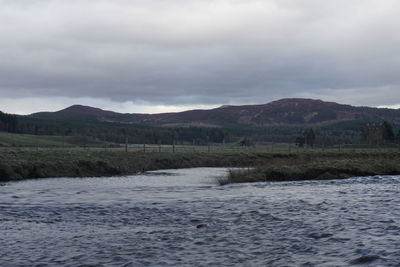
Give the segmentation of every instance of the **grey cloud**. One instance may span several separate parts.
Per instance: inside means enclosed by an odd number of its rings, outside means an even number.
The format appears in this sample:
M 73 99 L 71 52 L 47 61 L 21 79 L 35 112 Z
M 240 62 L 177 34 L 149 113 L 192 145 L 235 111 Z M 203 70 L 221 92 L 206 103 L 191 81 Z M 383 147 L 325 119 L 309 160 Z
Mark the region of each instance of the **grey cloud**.
M 400 7 L 400 2 L 392 0 L 345 0 L 331 1 L 309 0 L 271 0 L 267 1 L 213 0 L 130 1 L 124 0 L 52 0 L 0 1 L 0 94 L 7 97 L 86 97 L 110 99 L 114 101 L 143 101 L 166 104 L 261 103 L 278 98 L 304 95 L 332 98 L 337 93 L 337 101 L 345 102 L 350 98 L 356 104 L 372 104 L 376 105 L 393 104 L 393 97 L 399 88 L 400 46 L 400 18 L 396 14 Z M 372 88 L 386 88 L 385 95 L 377 99 Z

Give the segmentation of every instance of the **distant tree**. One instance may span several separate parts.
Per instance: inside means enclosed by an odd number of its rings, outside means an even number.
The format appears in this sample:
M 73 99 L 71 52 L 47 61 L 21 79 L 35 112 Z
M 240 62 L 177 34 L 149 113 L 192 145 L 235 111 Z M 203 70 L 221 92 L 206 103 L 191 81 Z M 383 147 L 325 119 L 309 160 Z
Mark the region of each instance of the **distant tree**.
M 310 129 L 305 131 L 303 135 L 304 135 L 305 140 L 305 144 L 309 146 L 314 147 L 314 144 L 316 137 L 314 130 L 312 128 Z
M 34 125 L 34 135 L 38 135 L 39 133 L 39 126 L 38 125 Z
M 18 120 L 16 115 L 15 115 L 4 113 L 0 111 L 0 130 L 14 133 L 18 131 Z
M 364 125 L 360 127 L 360 134 L 361 142 L 364 143 L 369 143 L 369 129 L 367 125 Z
M 295 141 L 296 145 L 296 146 L 300 147 L 304 147 L 305 141 L 305 140 L 304 136 L 300 136 L 302 137 L 297 137 Z
M 395 141 L 395 135 L 393 130 L 393 126 L 389 123 L 385 121 L 381 124 L 370 123 L 365 125 L 360 128 L 361 134 L 361 141 L 368 144 L 373 145 L 382 145 L 384 141 L 392 142 Z
M 386 121 L 385 120 L 382 124 L 382 129 L 383 137 L 385 141 L 394 141 L 395 137 L 393 130 L 393 126 L 389 123 Z
M 242 146 L 252 146 L 254 145 L 251 139 L 250 139 L 246 137 L 244 138 L 239 141 L 239 145 Z
M 396 143 L 400 143 L 400 130 L 399 130 L 395 138 Z

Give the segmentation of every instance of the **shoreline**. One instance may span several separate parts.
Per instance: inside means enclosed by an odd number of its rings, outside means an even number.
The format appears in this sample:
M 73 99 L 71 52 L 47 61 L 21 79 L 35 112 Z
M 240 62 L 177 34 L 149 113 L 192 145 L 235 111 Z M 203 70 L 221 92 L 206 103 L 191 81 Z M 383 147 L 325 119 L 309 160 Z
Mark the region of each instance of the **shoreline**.
M 8 150 L 0 154 L 0 182 L 15 181 L 19 180 L 43 178 L 72 177 L 102 177 L 124 175 L 129 175 L 152 170 L 173 169 L 197 167 L 242 167 L 251 166 L 262 163 L 262 157 L 256 156 L 251 153 L 158 153 L 151 152 L 147 153 L 138 152 L 106 151 L 58 150 L 40 151 L 28 150 Z
M 247 182 L 326 179 L 341 179 L 356 176 L 385 175 L 400 174 L 400 152 L 384 152 L 376 151 L 349 153 L 320 152 L 282 153 L 261 152 L 219 153 L 173 153 L 165 152 L 161 153 L 153 152 L 145 153 L 141 152 L 62 150 L 37 151 L 33 150 L 14 150 L 3 151 L 0 155 L 0 182 L 15 181 L 20 180 L 42 178 L 73 177 L 100 177 L 124 175 L 130 175 L 146 171 L 155 170 L 200 167 L 227 167 L 252 168 L 246 171 L 232 171 L 228 178 L 220 180 L 220 184 Z
M 297 163 L 289 165 L 284 163 L 280 165 L 270 165 L 258 166 L 252 169 L 230 170 L 227 178 L 218 180 L 220 185 L 224 185 L 234 183 L 265 182 L 271 182 L 313 180 L 324 180 L 345 179 L 353 177 L 363 177 L 381 175 L 400 175 L 400 158 L 392 159 L 376 159 L 363 159 L 339 160 L 333 159 L 329 160 L 317 161 L 310 163 Z

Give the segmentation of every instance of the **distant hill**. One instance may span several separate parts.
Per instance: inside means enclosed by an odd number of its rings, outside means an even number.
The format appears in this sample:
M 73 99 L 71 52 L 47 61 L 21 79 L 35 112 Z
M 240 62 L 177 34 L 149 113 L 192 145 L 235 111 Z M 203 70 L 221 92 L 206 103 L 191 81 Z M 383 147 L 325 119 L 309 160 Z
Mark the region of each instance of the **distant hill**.
M 218 108 L 207 110 L 191 110 L 182 112 L 154 114 L 124 114 L 81 105 L 75 105 L 56 112 L 40 112 L 29 115 L 35 118 L 51 120 L 69 120 L 90 121 L 111 122 L 130 123 L 157 126 L 201 126 L 210 127 L 243 126 L 263 127 L 268 126 L 323 126 L 342 122 L 361 121 L 381 121 L 385 120 L 396 124 L 400 124 L 400 110 L 395 109 L 364 107 L 358 107 L 330 102 L 326 102 L 319 100 L 295 98 L 283 99 L 265 104 L 255 105 L 230 106 L 225 105 Z

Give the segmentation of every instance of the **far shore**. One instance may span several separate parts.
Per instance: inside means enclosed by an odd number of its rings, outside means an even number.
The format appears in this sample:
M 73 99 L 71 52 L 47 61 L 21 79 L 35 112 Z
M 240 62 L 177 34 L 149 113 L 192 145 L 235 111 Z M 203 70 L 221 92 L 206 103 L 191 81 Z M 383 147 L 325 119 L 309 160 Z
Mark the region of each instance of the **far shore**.
M 400 174 L 400 152 L 387 152 L 374 150 L 355 152 L 306 152 L 294 153 L 248 152 L 214 153 L 200 152 L 171 153 L 108 151 L 62 150 L 64 149 L 42 150 L 7 149 L 0 154 L 0 182 L 28 179 L 66 177 L 103 177 L 129 175 L 151 170 L 202 167 L 242 167 L 242 170 L 232 170 L 228 177 L 221 177 L 220 184 L 247 182 L 326 179 L 341 179 L 356 176 L 387 175 Z
M 351 159 L 334 158 L 322 159 L 318 159 L 308 162 L 289 162 L 282 161 L 274 164 L 268 163 L 254 168 L 242 169 L 230 169 L 228 176 L 219 180 L 220 185 L 234 183 L 257 182 L 291 181 L 310 180 L 321 180 L 344 179 L 354 177 L 372 176 L 381 175 L 400 175 L 400 154 L 392 158 L 388 156 L 380 155 L 382 158 L 372 156 L 371 158 Z

